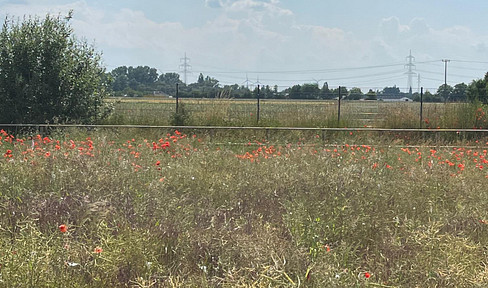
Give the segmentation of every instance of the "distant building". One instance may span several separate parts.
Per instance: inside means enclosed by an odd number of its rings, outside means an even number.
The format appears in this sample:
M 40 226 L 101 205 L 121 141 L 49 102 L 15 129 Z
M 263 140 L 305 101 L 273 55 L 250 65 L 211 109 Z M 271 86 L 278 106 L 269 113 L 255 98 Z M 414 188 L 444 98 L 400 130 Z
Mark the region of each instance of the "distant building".
M 413 100 L 407 97 L 403 97 L 399 98 L 385 98 L 379 99 L 377 100 L 388 102 L 412 102 Z

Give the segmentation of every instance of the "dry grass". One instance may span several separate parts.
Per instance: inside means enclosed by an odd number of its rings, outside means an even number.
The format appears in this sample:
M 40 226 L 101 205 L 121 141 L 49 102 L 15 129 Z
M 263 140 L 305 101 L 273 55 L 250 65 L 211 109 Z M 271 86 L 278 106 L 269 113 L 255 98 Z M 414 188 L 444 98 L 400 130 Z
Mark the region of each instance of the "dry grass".
M 0 184 L 2 188 L 0 206 L 0 286 L 17 287 L 339 287 L 480 287 L 488 285 L 486 248 L 488 244 L 487 182 L 485 138 L 461 146 L 476 145 L 480 148 L 411 147 L 405 141 L 384 140 L 382 145 L 359 145 L 359 135 L 352 135 L 347 144 L 325 146 L 315 136 L 285 145 L 255 142 L 245 146 L 212 145 L 206 142 L 204 135 L 169 134 L 140 136 L 123 132 L 87 132 L 72 130 L 69 134 L 58 134 L 30 139 L 3 134 L 1 139 Z M 66 224 L 69 229 L 64 233 L 57 227 Z
M 306 101 L 265 99 L 260 101 L 260 121 L 257 123 L 257 101 L 252 99 L 238 100 L 229 98 L 225 97 L 213 99 L 180 99 L 180 103 L 184 104 L 189 117 L 187 125 L 232 126 L 265 126 L 288 127 L 361 127 L 368 126 L 382 128 L 488 128 L 485 113 L 486 108 L 479 103 L 423 103 L 422 121 L 420 117 L 420 103 L 412 102 L 353 101 L 341 101 L 340 122 L 338 122 L 338 101 Z M 115 113 L 105 122 L 109 124 L 128 124 L 169 125 L 172 120 L 170 116 L 175 112 L 175 99 L 161 99 L 153 98 L 126 98 L 115 100 Z

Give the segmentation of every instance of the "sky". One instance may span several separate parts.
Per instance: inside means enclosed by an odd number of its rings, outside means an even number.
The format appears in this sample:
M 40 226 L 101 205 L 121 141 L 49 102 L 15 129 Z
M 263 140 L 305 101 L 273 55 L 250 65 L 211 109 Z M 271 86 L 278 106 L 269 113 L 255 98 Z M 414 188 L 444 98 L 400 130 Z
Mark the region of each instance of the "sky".
M 462 82 L 468 84 L 475 79 L 483 78 L 488 69 L 488 0 L 238 0 L 120 0 L 116 1 L 74 0 L 0 0 L 0 17 L 22 17 L 33 14 L 43 18 L 47 13 L 66 15 L 72 9 L 74 13 L 71 23 L 75 36 L 93 45 L 103 56 L 103 64 L 108 71 L 120 66 L 147 66 L 158 68 L 158 74 L 176 72 L 189 84 L 196 81 L 200 73 L 217 79 L 222 86 L 230 84 L 249 85 L 278 85 L 280 90 L 297 84 L 316 83 L 321 87 L 326 83 L 331 87 L 359 87 L 366 93 L 369 89 L 380 90 L 386 87 L 397 86 L 404 92 L 408 91 L 410 71 L 414 93 L 420 87 L 433 92 L 446 81 L 451 87 Z M 183 68 L 187 64 L 186 75 Z

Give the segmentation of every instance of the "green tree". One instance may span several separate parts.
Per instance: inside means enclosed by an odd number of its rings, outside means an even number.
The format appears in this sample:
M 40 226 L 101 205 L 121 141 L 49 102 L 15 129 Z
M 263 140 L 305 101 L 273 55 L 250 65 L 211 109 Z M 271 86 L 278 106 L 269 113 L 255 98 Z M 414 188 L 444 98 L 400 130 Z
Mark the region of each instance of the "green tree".
M 363 95 L 363 94 L 360 88 L 354 87 L 352 88 L 351 88 L 348 95 L 346 99 L 349 100 L 358 100 L 362 99 Z
M 121 66 L 114 69 L 110 72 L 110 74 L 113 80 L 112 83 L 112 88 L 115 92 L 122 91 L 127 88 L 129 84 L 128 73 L 128 68 L 125 66 Z
M 303 99 L 303 95 L 301 91 L 301 85 L 297 84 L 293 86 L 285 90 L 288 94 L 288 98 L 291 99 Z
M 47 15 L 43 20 L 38 17 L 24 17 L 22 21 L 7 17 L 4 22 L 0 35 L 0 123 L 40 123 L 60 121 L 67 122 L 91 123 L 106 115 L 109 110 L 103 100 L 108 94 L 108 78 L 101 64 L 101 55 L 85 42 L 76 39 L 69 24 L 72 15 L 71 11 L 66 17 Z
M 371 89 L 370 89 L 366 95 L 365 100 L 377 100 L 377 96 L 376 92 Z
M 304 99 L 317 99 L 319 98 L 320 90 L 317 83 L 306 83 L 305 85 L 304 83 L 301 89 L 302 97 Z
M 425 102 L 442 102 L 442 98 L 436 94 L 433 94 L 429 91 L 425 91 L 422 96 L 422 101 Z M 414 98 L 413 101 L 420 102 L 420 94 L 417 93 L 413 98 Z
M 333 92 L 329 89 L 328 84 L 326 81 L 323 85 L 322 89 L 320 91 L 320 98 L 323 99 L 333 99 L 334 97 Z
M 468 85 L 467 85 L 464 83 L 460 83 L 455 85 L 453 90 L 451 94 L 451 100 L 457 102 L 461 102 L 466 100 L 467 96 Z
M 449 101 L 452 95 L 451 95 L 453 91 L 453 87 L 449 85 L 442 84 L 437 90 L 436 97 L 442 99 L 445 101 Z
M 467 97 L 469 101 L 479 101 L 485 104 L 488 104 L 488 92 L 487 94 L 488 86 L 488 73 L 486 73 L 484 78 L 482 79 L 474 80 L 469 84 L 467 92 Z

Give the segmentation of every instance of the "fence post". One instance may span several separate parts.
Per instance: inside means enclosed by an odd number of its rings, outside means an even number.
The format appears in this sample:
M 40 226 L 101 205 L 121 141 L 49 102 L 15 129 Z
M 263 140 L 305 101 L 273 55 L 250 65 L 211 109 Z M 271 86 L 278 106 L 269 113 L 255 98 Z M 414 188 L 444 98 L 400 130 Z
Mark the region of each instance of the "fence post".
M 178 114 L 179 110 L 179 85 L 180 84 L 176 83 L 176 95 L 175 93 L 176 101 L 176 114 Z
M 418 128 L 422 128 L 423 124 L 423 87 L 421 87 L 420 96 L 420 127 Z
M 260 118 L 260 85 L 258 85 L 257 88 L 257 121 L 259 124 Z
M 338 91 L 338 126 L 340 122 L 341 102 L 341 86 L 339 86 Z

